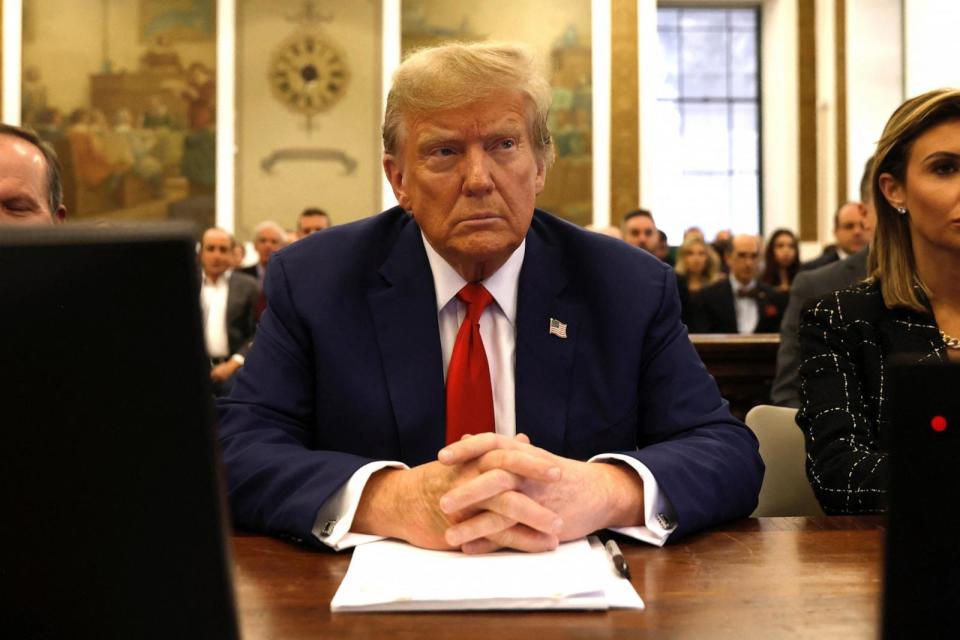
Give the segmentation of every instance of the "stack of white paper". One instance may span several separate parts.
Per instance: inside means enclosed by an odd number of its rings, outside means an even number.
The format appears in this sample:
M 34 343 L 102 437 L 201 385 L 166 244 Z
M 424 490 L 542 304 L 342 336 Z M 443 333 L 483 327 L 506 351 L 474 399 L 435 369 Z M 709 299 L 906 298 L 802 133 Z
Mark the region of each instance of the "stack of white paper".
M 599 541 L 583 539 L 560 545 L 555 551 L 533 554 L 507 551 L 481 555 L 426 550 L 389 539 L 356 547 L 346 575 L 331 603 L 331 611 L 412 611 L 502 609 L 605 609 L 615 607 L 643 609 L 643 602 L 630 583 L 617 575 L 608 556 Z

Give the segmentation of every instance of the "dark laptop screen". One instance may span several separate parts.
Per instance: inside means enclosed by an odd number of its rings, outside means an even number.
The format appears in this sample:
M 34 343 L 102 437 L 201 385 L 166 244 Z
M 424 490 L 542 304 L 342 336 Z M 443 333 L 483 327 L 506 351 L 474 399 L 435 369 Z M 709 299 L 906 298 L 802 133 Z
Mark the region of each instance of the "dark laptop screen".
M 69 226 L 24 232 L 3 231 L 0 240 L 0 392 L 4 404 L 0 438 L 0 598 L 5 618 L 28 637 L 233 637 L 237 635 L 208 377 L 199 310 L 195 242 L 189 227 L 115 228 Z
M 941 637 L 960 638 L 960 618 L 956 609 L 960 602 L 960 364 L 936 363 L 893 366 L 885 399 L 891 403 L 892 428 L 887 441 L 890 454 L 889 503 L 886 545 L 884 636 L 888 638 Z

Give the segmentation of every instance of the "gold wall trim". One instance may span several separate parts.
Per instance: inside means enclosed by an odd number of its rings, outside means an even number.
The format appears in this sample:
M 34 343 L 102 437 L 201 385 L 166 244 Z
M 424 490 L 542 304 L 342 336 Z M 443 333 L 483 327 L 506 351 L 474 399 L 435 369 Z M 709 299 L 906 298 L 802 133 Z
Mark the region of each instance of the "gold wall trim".
M 847 136 L 847 105 L 846 82 L 846 32 L 845 28 L 846 12 L 846 0 L 835 0 L 834 4 L 835 16 L 835 39 L 836 43 L 835 58 L 836 105 L 837 157 L 837 199 L 838 205 L 846 202 L 849 198 L 847 189 L 848 175 Z
M 799 181 L 798 212 L 800 239 L 804 241 L 816 241 L 818 237 L 817 209 L 818 205 L 817 167 L 818 149 L 817 141 L 816 40 L 816 23 L 815 0 L 798 0 L 798 87 L 799 91 L 798 120 L 798 153 Z
M 618 227 L 622 215 L 627 211 L 638 207 L 640 202 L 640 184 L 639 147 L 640 143 L 639 118 L 638 11 L 637 0 L 611 0 L 611 94 L 610 189 L 610 223 Z

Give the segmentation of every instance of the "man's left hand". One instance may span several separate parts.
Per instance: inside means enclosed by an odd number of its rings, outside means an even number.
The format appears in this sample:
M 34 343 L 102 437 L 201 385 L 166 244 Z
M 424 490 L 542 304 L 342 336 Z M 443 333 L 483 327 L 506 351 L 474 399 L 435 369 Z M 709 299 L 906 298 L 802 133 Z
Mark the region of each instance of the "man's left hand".
M 622 464 L 588 463 L 558 456 L 532 445 L 522 433 L 515 438 L 490 433 L 467 437 L 444 448 L 437 458 L 445 465 L 462 465 L 497 449 L 520 449 L 549 460 L 563 471 L 560 481 L 546 483 L 525 478 L 517 490 L 559 515 L 563 521 L 563 529 L 558 535 L 560 541 L 577 539 L 602 528 L 635 525 L 643 522 L 643 485 L 639 475 L 631 468 Z M 509 545 L 510 529 L 490 535 L 485 511 L 481 511 L 448 528 L 445 538 L 467 553 L 484 553 Z M 450 491 L 441 497 L 440 508 L 448 514 L 476 511 L 477 505 L 499 494 L 503 489 L 487 475 L 478 477 Z

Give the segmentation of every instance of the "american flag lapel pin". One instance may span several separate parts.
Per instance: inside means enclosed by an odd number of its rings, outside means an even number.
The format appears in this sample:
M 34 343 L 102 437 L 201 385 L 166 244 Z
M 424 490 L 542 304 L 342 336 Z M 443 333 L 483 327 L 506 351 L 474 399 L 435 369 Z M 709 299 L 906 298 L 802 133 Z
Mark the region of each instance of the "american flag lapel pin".
M 549 335 L 553 335 L 563 339 L 567 339 L 567 324 L 560 321 L 554 318 L 550 318 L 549 323 Z

